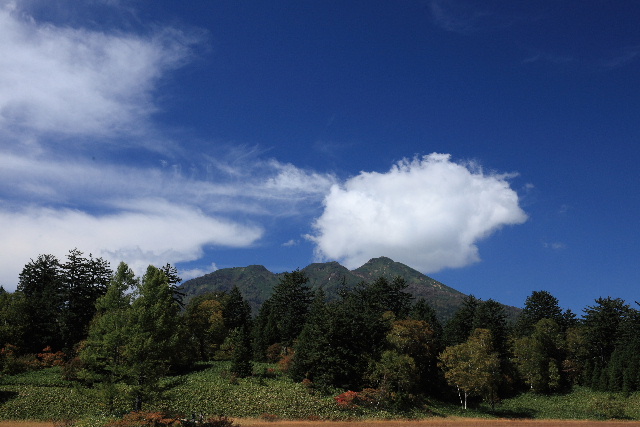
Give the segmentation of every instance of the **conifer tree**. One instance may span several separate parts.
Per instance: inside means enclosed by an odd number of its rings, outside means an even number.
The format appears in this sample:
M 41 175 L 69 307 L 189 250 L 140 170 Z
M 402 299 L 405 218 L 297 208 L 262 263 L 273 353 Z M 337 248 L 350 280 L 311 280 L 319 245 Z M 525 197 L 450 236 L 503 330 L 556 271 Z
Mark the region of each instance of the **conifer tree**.
M 85 380 L 98 383 L 101 389 L 109 410 L 113 410 L 114 400 L 117 394 L 116 384 L 126 378 L 129 361 L 125 354 L 125 348 L 130 337 L 131 317 L 131 296 L 130 291 L 137 285 L 137 281 L 132 270 L 123 262 L 118 267 L 105 295 L 99 298 L 96 303 L 96 314 L 91 324 L 88 335 L 79 355 L 84 367 L 82 375 Z
M 231 337 L 233 344 L 231 372 L 241 379 L 252 375 L 253 369 L 251 345 L 250 336 L 248 332 L 248 326 L 245 325 L 234 329 Z
M 279 282 L 274 288 L 270 301 L 272 321 L 275 321 L 278 332 L 279 339 L 283 346 L 287 347 L 291 346 L 300 333 L 304 324 L 304 321 L 308 312 L 312 296 L 311 290 L 307 285 L 309 278 L 302 272 L 297 270 L 290 273 L 285 272 Z M 267 344 L 273 344 L 272 341 Z
M 459 309 L 455 312 L 453 317 L 446 323 L 443 333 L 444 346 L 450 346 L 460 344 L 467 340 L 473 330 L 473 323 L 476 311 L 481 301 L 472 295 L 470 295 L 465 297 L 462 304 Z
M 180 341 L 178 314 L 181 308 L 176 301 L 168 280 L 163 271 L 153 266 L 149 266 L 140 284 L 137 297 L 132 303 L 130 331 L 124 352 L 127 362 L 126 380 L 132 387 L 135 411 L 141 409 L 143 401 L 153 395 L 157 390 L 158 381 L 169 372 L 171 357 Z
M 62 285 L 64 304 L 61 314 L 61 331 L 65 349 L 70 352 L 74 345 L 86 337 L 90 323 L 96 312 L 96 300 L 106 292 L 112 273 L 107 262 L 101 258 L 95 259 L 89 254 L 89 258 L 83 257 L 83 253 L 76 248 L 68 252 L 66 263 L 61 265 Z
M 23 298 L 22 310 L 24 323 L 23 328 L 23 337 L 24 351 L 34 353 L 40 351 L 47 346 L 51 346 L 55 351 L 63 348 L 63 338 L 60 332 L 62 323 L 61 314 L 64 308 L 63 281 L 60 263 L 54 255 L 40 255 L 36 260 L 32 260 L 25 266 L 20 274 L 17 291 Z
M 623 326 L 632 313 L 632 309 L 619 298 L 613 299 L 609 297 L 596 299 L 596 305 L 587 307 L 583 319 L 585 343 L 585 366 L 593 371 L 584 373 L 586 377 L 591 379 L 590 383 L 593 388 L 607 390 L 609 385 L 607 375 L 609 362 L 617 344 L 623 335 Z
M 331 345 L 326 334 L 330 327 L 330 320 L 324 292 L 320 288 L 315 294 L 307 319 L 295 345 L 295 352 L 292 365 L 289 374 L 296 381 L 300 381 L 306 378 L 320 384 L 331 384 L 333 376 L 331 372 L 336 368 L 333 358 Z
M 516 322 L 515 331 L 518 336 L 527 336 L 534 332 L 534 325 L 543 319 L 550 319 L 557 323 L 561 327 L 565 326 L 565 318 L 557 300 L 552 294 L 547 291 L 534 291 L 531 295 L 526 298 L 524 307 Z M 566 327 L 562 329 L 566 330 Z

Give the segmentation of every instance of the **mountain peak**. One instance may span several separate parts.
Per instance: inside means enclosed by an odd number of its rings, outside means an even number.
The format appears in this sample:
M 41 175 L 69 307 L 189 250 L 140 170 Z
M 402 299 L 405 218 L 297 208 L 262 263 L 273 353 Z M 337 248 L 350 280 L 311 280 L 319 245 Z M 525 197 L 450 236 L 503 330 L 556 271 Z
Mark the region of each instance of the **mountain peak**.
M 381 256 L 370 260 L 359 268 L 351 271 L 337 262 L 313 263 L 302 269 L 309 279 L 308 285 L 314 289 L 322 288 L 329 299 L 336 299 L 344 287 L 350 288 L 361 282 L 372 282 L 381 277 L 391 280 L 396 277 L 402 277 L 407 283 L 407 292 L 411 293 L 416 299 L 423 298 L 434 308 L 442 320 L 449 318 L 461 304 L 466 295 L 437 281 L 410 267 L 387 257 Z M 237 267 L 220 269 L 201 277 L 189 280 L 181 284 L 181 290 L 187 295 L 187 299 L 203 293 L 215 291 L 227 291 L 236 286 L 251 306 L 254 314 L 271 294 L 273 289 L 282 277 L 282 273 L 274 274 L 261 265 L 251 265 L 246 267 Z

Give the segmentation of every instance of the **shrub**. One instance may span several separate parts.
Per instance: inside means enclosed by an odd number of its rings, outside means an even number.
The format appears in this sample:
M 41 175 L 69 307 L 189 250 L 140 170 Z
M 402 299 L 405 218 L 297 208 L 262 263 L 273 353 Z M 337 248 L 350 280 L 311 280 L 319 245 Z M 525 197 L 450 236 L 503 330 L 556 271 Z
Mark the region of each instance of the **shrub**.
M 271 345 L 270 345 L 265 352 L 267 360 L 271 363 L 277 363 L 281 356 L 283 351 L 283 347 L 281 343 L 276 343 Z
M 64 366 L 65 354 L 61 351 L 53 353 L 51 347 L 47 345 L 47 347 L 43 349 L 42 353 L 39 353 L 37 356 L 41 367 L 48 368 L 46 367 L 60 366 Z
M 286 373 L 290 370 L 293 363 L 294 354 L 295 354 L 294 350 L 290 348 L 287 348 L 286 352 L 284 352 L 281 356 L 279 361 L 278 362 L 278 368 L 279 368 L 281 372 Z
M 279 419 L 279 417 L 277 415 L 269 413 L 264 413 L 260 415 L 260 419 L 271 422 L 278 421 Z
M 80 379 L 79 375 L 84 366 L 83 363 L 79 357 L 74 357 L 66 362 L 63 366 L 62 373 L 64 380 L 75 381 Z
M 606 419 L 618 419 L 625 418 L 625 402 L 612 395 L 604 397 L 595 397 L 589 402 L 588 409 L 589 413 L 596 417 Z
M 234 427 L 234 426 L 238 427 L 238 425 L 233 423 L 234 421 L 225 416 L 220 415 L 216 417 L 209 417 L 201 421 L 197 421 L 189 420 L 184 422 L 185 426 L 190 427 Z
M 18 347 L 7 343 L 0 351 L 0 368 L 3 374 L 14 375 L 38 368 L 39 362 L 34 355 L 18 355 L 19 351 Z
M 110 427 L 153 427 L 176 426 L 180 425 L 181 421 L 178 417 L 169 415 L 161 412 L 152 412 L 136 411 L 124 415 L 121 419 L 112 422 L 107 425 Z
M 342 409 L 354 409 L 359 407 L 358 403 L 358 393 L 354 391 L 347 391 L 333 398 L 338 406 Z

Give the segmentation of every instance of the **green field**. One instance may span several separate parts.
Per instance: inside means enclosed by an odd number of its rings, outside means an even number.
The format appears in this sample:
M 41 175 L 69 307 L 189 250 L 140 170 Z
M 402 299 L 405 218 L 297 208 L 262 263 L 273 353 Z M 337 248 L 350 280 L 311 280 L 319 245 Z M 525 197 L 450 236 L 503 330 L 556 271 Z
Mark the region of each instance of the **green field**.
M 273 365 L 259 364 L 255 367 L 256 376 L 244 379 L 235 379 L 227 374 L 228 362 L 218 362 L 210 364 L 202 364 L 192 373 L 170 377 L 165 380 L 154 402 L 146 405 L 145 410 L 157 410 L 183 414 L 225 415 L 232 418 L 353 420 L 374 418 L 387 419 L 464 416 L 479 418 L 564 419 L 612 419 L 640 420 L 640 394 L 627 396 L 593 392 L 581 387 L 568 394 L 545 396 L 528 393 L 502 401 L 492 412 L 488 407 L 480 406 L 463 412 L 456 404 L 429 400 L 409 411 L 367 408 L 340 409 L 332 398 L 341 390 L 333 390 L 323 393 L 293 382 L 273 369 Z M 108 415 L 100 389 L 88 387 L 62 379 L 60 368 L 54 367 L 13 376 L 4 376 L 0 381 L 0 420 L 99 420 Z M 125 413 L 131 409 L 131 403 L 126 397 L 125 386 L 117 390 L 114 412 Z

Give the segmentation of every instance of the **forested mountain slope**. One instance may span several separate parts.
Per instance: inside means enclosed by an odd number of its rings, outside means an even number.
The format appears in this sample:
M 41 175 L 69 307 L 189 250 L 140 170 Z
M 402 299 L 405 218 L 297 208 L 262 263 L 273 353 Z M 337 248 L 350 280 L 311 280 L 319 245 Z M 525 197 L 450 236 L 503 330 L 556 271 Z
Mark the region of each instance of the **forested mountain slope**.
M 397 276 L 403 277 L 408 284 L 407 292 L 411 293 L 416 299 L 423 298 L 434 308 L 442 321 L 449 319 L 461 304 L 466 295 L 403 264 L 384 257 L 372 259 L 362 266 L 354 270 L 349 270 L 337 262 L 314 263 L 302 269 L 309 279 L 309 284 L 313 289 L 322 288 L 329 300 L 337 298 L 339 290 L 343 287 L 350 288 L 362 281 L 370 282 L 380 277 L 391 279 Z M 254 313 L 269 296 L 282 275 L 271 272 L 261 265 L 250 265 L 252 266 L 220 269 L 200 277 L 185 281 L 180 287 L 187 299 L 207 292 L 228 291 L 237 286 L 243 296 L 250 304 Z M 512 318 L 520 310 L 514 307 L 504 306 L 508 317 Z

